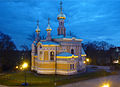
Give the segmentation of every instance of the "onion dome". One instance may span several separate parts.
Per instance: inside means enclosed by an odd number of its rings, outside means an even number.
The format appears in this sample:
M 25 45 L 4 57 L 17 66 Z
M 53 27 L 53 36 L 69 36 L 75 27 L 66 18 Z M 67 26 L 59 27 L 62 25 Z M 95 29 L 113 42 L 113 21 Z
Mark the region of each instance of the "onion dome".
M 52 29 L 50 26 L 50 22 L 49 21 L 50 19 L 48 17 L 48 28 L 47 26 L 46 31 L 51 31 Z
M 66 17 L 63 13 L 62 10 L 59 15 L 57 17 L 58 21 L 60 19 L 66 19 Z
M 37 22 L 37 27 L 36 32 L 40 32 L 39 25 L 39 19 Z
M 64 13 L 63 15 L 62 8 L 62 2 L 60 2 L 60 11 L 61 9 L 60 15 L 59 13 L 57 17 L 58 21 L 60 19 L 66 19 L 66 17 Z

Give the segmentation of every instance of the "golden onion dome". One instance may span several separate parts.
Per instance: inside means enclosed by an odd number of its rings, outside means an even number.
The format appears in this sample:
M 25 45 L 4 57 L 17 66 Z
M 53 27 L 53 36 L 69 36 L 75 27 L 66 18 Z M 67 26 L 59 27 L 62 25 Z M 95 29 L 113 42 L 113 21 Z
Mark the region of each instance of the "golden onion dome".
M 66 17 L 61 11 L 60 13 L 57 17 L 58 21 L 60 19 L 66 19 Z
M 48 28 L 47 26 L 46 31 L 51 31 L 52 30 L 49 24 L 48 23 Z
M 40 29 L 38 28 L 37 27 L 36 32 L 40 32 Z

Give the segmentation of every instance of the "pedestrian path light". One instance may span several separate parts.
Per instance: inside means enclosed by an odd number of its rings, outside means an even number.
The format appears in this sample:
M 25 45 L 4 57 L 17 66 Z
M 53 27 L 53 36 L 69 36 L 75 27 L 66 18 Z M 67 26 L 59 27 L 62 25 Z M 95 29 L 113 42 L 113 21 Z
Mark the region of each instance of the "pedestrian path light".
M 100 87 L 110 87 L 109 83 L 105 84 L 104 84 Z

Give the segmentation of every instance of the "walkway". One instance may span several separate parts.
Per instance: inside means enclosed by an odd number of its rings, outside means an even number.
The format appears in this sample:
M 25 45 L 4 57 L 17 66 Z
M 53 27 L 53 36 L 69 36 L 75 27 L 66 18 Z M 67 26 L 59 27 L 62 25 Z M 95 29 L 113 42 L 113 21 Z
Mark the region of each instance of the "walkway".
M 94 79 L 83 81 L 78 82 L 74 83 L 61 86 L 59 87 L 101 87 L 102 83 L 107 82 L 111 83 L 110 84 L 110 87 L 120 87 L 120 75 L 112 75 L 114 76 L 109 76 L 100 78 Z

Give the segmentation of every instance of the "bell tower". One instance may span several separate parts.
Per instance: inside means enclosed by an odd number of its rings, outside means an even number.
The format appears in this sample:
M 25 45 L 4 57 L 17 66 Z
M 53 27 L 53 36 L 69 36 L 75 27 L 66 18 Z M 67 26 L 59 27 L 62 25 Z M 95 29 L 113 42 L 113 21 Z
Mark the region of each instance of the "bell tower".
M 60 13 L 57 17 L 58 21 L 59 21 L 59 25 L 57 31 L 58 31 L 58 35 L 64 35 L 65 38 L 66 35 L 66 29 L 64 25 L 64 21 L 66 18 L 67 17 L 63 14 L 62 9 L 62 2 L 60 2 Z

